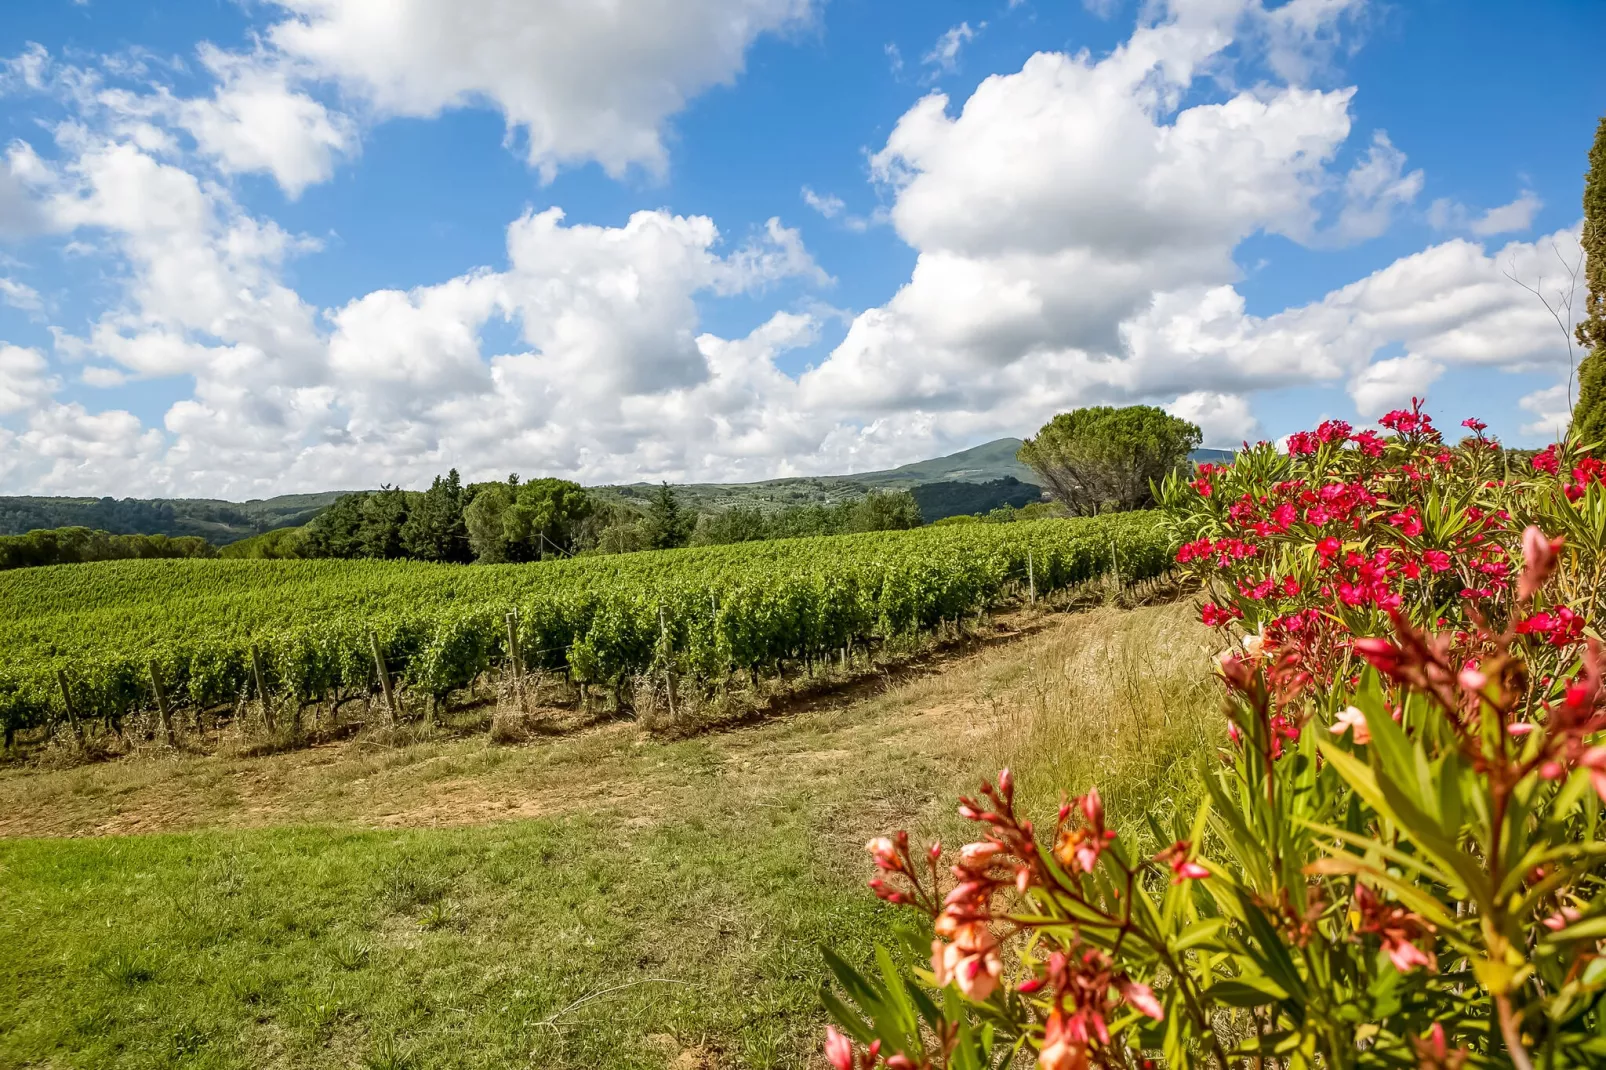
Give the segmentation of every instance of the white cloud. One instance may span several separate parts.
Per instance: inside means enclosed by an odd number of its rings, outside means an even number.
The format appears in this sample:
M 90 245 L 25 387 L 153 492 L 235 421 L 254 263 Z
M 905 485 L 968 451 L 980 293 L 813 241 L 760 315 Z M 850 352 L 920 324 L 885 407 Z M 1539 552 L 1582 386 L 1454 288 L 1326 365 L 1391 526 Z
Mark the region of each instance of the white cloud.
M 332 112 L 308 94 L 291 89 L 287 72 L 270 57 L 234 55 L 203 44 L 199 58 L 220 83 L 211 97 L 173 102 L 174 120 L 193 136 L 202 152 L 215 159 L 226 172 L 269 172 L 292 199 L 308 186 L 329 179 L 339 158 L 356 150 L 356 126 L 348 117 Z
M 1327 69 L 1335 52 L 1347 47 L 1350 51 L 1359 45 L 1355 25 L 1367 9 L 1367 0 L 1288 0 L 1267 10 L 1261 3 L 1256 5 L 1253 13 L 1265 40 L 1268 64 L 1275 73 L 1287 81 L 1300 83 Z
M 525 155 L 549 180 L 559 167 L 594 160 L 615 176 L 636 164 L 658 174 L 666 168 L 665 123 L 696 95 L 716 85 L 729 84 L 742 72 L 746 50 L 758 36 L 803 26 L 813 13 L 813 0 L 618 0 L 608 3 L 527 3 L 516 0 L 392 0 L 382 5 L 360 0 L 275 0 L 291 16 L 268 29 L 266 39 L 280 56 L 309 78 L 332 80 L 379 116 L 433 117 L 448 109 L 489 103 L 526 142 Z
M 53 228 L 101 233 L 126 262 L 126 297 L 80 337 L 58 331 L 57 353 L 86 364 L 80 378 L 90 386 L 112 387 L 131 377 L 194 376 L 194 393 L 170 407 L 162 429 L 140 427 L 133 416 L 51 405 L 31 414 L 22 433 L 7 432 L 10 449 L 35 451 L 33 461 L 2 464 L 7 479 L 38 487 L 94 489 L 113 470 L 126 492 L 188 490 L 250 496 L 286 486 L 419 480 L 449 463 L 479 474 L 530 466 L 627 476 L 645 465 L 674 470 L 707 463 L 717 442 L 797 445 L 792 381 L 767 364 L 770 355 L 812 337 L 818 322 L 812 315 L 779 316 L 744 342 L 728 343 L 700 334 L 697 296 L 754 293 L 788 277 L 829 284 L 796 232 L 776 219 L 728 250 L 711 219 L 638 211 L 623 226 L 567 225 L 559 209 L 527 214 L 509 225 L 507 264 L 406 291 L 369 292 L 322 317 L 283 282 L 282 268 L 306 243 L 243 212 L 225 191 L 125 143 L 83 137 L 71 144 L 68 161 L 41 179 Z M 15 412 L 46 397 L 56 387 L 35 350 L 10 351 L 4 393 Z M 505 318 L 517 325 L 521 344 L 509 353 L 484 353 L 481 334 L 488 321 Z M 104 461 L 119 449 L 142 460 L 143 471 Z M 764 452 L 748 465 L 774 465 L 775 452 Z
M 1428 216 L 1429 224 L 1440 230 L 1463 230 L 1481 237 L 1524 232 L 1532 229 L 1533 221 L 1544 203 L 1533 191 L 1524 189 L 1512 202 L 1491 208 L 1476 216 L 1464 205 L 1449 198 L 1436 199 L 1430 206 Z
M 4 159 L 0 159 L 0 241 L 24 237 L 37 232 L 42 226 L 42 218 L 35 200 L 26 185 L 25 178 L 33 169 L 34 156 L 31 149 L 23 142 L 13 142 L 7 149 Z
M 942 34 L 929 52 L 922 57 L 922 64 L 937 67 L 941 72 L 952 73 L 957 69 L 958 58 L 963 46 L 971 41 L 976 37 L 978 30 L 974 29 L 965 21 L 949 29 Z
M 1558 441 L 1564 437 L 1571 421 L 1572 403 L 1566 382 L 1530 393 L 1519 400 L 1519 407 L 1534 418 L 1521 427 L 1521 433 L 1547 442 Z
M 40 295 L 34 288 L 10 278 L 0 276 L 0 303 L 25 311 L 34 312 L 42 311 L 43 305 Z
M 31 409 L 49 397 L 61 384 L 49 374 L 47 361 L 38 350 L 0 343 L 0 414 L 9 414 Z
M 827 219 L 833 219 L 845 209 L 845 202 L 839 197 L 829 194 L 823 196 L 818 194 L 808 186 L 803 186 L 801 192 L 802 198 L 807 205 Z
M 1388 410 L 1408 406 L 1412 398 L 1426 396 L 1428 389 L 1443 373 L 1445 366 L 1413 353 L 1400 357 L 1378 360 L 1362 368 L 1349 383 L 1349 391 L 1359 413 L 1366 418 L 1376 418 Z
M 1248 400 L 1244 396 L 1206 391 L 1195 391 L 1179 396 L 1164 408 L 1173 415 L 1191 422 L 1201 428 L 1204 446 L 1214 448 L 1232 448 L 1243 442 L 1253 440 L 1259 431 L 1259 423 L 1251 412 Z
M 1367 153 L 1346 176 L 1344 187 L 1344 203 L 1331 236 L 1344 243 L 1362 241 L 1377 237 L 1387 230 L 1397 210 L 1413 202 L 1424 185 L 1425 177 L 1421 169 L 1405 173 L 1405 154 L 1394 147 L 1385 132 L 1376 132 Z

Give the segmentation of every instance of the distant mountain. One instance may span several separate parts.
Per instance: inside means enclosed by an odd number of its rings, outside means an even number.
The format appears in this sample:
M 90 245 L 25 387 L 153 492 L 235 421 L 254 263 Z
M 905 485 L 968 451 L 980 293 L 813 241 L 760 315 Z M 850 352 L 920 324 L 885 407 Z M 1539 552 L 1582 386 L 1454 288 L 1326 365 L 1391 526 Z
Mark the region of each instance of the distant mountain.
M 918 484 L 937 482 L 957 482 L 985 483 L 1011 477 L 1022 482 L 1040 485 L 1040 480 L 1031 468 L 1017 460 L 1016 455 L 1023 444 L 1022 440 L 1015 438 L 1001 438 L 947 456 L 915 462 L 892 469 L 842 477 L 875 487 L 905 489 Z
M 330 491 L 318 493 L 287 495 L 238 503 L 212 499 L 131 499 L 22 496 L 0 497 L 0 534 L 22 534 L 35 529 L 79 526 L 121 534 L 194 535 L 220 546 L 275 528 L 304 524 L 347 491 Z

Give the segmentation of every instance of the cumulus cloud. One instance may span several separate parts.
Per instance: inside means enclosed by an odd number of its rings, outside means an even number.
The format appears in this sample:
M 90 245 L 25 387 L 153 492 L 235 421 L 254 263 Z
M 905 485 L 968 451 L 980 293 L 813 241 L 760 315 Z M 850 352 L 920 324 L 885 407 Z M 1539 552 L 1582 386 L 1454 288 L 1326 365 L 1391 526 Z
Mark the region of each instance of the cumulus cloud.
M 1375 418 L 1389 410 L 1407 406 L 1412 398 L 1426 395 L 1430 386 L 1444 371 L 1444 365 L 1415 354 L 1408 354 L 1404 356 L 1379 360 L 1362 367 L 1349 384 L 1349 391 L 1359 413 L 1366 418 Z
M 32 170 L 33 152 L 25 143 L 13 142 L 8 148 L 4 158 L 0 160 L 0 241 L 28 236 L 38 231 L 43 223 L 38 207 L 24 180 L 25 176 Z
M 275 0 L 289 15 L 266 31 L 276 62 L 291 63 L 308 78 L 332 81 L 378 116 L 434 117 L 447 109 L 484 104 L 497 108 L 525 142 L 526 159 L 550 180 L 560 166 L 594 160 L 615 176 L 636 164 L 658 174 L 666 168 L 665 124 L 688 100 L 713 86 L 731 83 L 743 68 L 746 50 L 758 36 L 803 26 L 813 13 L 813 0 L 623 0 L 613 3 L 523 3 L 512 0 L 397 0 L 379 5 L 360 0 Z
M 758 293 L 784 278 L 829 285 L 796 231 L 777 219 L 729 246 L 709 218 L 643 210 L 618 227 L 567 223 L 560 208 L 528 213 L 508 225 L 506 263 L 412 290 L 376 290 L 322 314 L 284 283 L 283 266 L 310 244 L 244 211 L 227 192 L 124 141 L 74 135 L 68 158 L 40 179 L 51 227 L 97 234 L 125 263 L 124 298 L 79 335 L 58 331 L 57 352 L 86 364 L 81 378 L 87 385 L 113 387 L 131 378 L 193 376 L 194 392 L 168 409 L 162 429 L 138 427 L 138 419 L 49 404 L 33 413 L 7 448 L 36 451 L 34 461 L 8 465 L 8 478 L 56 488 L 85 487 L 117 448 L 144 459 L 147 470 L 118 485 L 126 490 L 188 488 L 247 496 L 290 485 L 418 479 L 448 463 L 484 473 L 539 464 L 622 476 L 655 464 L 672 470 L 707 462 L 710 442 L 796 444 L 760 421 L 786 425 L 794 384 L 765 361 L 815 335 L 814 315 L 775 318 L 748 339 L 725 342 L 701 333 L 698 296 Z M 11 413 L 38 406 L 57 386 L 37 350 L 7 349 L 0 396 Z M 486 353 L 482 331 L 493 318 L 516 325 L 520 345 L 511 353 Z M 753 463 L 772 465 L 776 454 L 769 449 Z M 72 435 L 84 435 L 83 450 L 73 453 Z
M 1259 432 L 1259 422 L 1252 414 L 1247 398 L 1237 395 L 1206 391 L 1194 391 L 1180 396 L 1164 407 L 1173 415 L 1193 423 L 1201 429 L 1204 446 L 1215 448 L 1232 448 L 1243 442 L 1253 440 Z
M 1429 207 L 1428 221 L 1435 229 L 1465 231 L 1481 237 L 1529 231 L 1543 203 L 1533 191 L 1524 189 L 1514 201 L 1475 214 L 1464 205 L 1449 198 L 1436 199 Z
M 55 392 L 60 384 L 49 373 L 45 357 L 38 350 L 0 343 L 0 414 L 8 414 L 31 409 Z
M 230 173 L 257 172 L 270 173 L 291 198 L 298 196 L 307 186 L 329 179 L 338 160 L 355 150 L 358 135 L 353 120 L 328 108 L 308 94 L 292 89 L 287 71 L 270 57 L 234 55 L 204 44 L 199 52 L 203 64 L 220 81 L 212 96 L 173 102 L 174 120 L 193 136 L 199 148 Z

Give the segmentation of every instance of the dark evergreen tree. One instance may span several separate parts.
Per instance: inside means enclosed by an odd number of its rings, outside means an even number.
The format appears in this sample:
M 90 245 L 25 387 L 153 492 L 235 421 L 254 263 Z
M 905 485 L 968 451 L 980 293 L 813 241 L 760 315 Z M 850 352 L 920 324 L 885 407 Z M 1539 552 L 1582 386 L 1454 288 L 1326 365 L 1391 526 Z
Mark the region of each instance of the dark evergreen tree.
M 464 491 L 458 472 L 454 467 L 445 478 L 436 476 L 430 488 L 412 503 L 400 531 L 401 546 L 409 558 L 437 562 L 466 563 L 473 559 L 464 517 Z
M 340 498 L 305 526 L 303 542 L 303 554 L 309 557 L 338 558 L 352 558 L 364 556 L 363 531 L 367 493 L 352 493 Z
M 682 507 L 677 496 L 668 483 L 664 482 L 653 494 L 649 502 L 644 534 L 649 549 L 663 549 L 684 546 L 688 543 L 696 518 Z
M 406 492 L 392 486 L 386 486 L 367 495 L 362 506 L 362 518 L 359 530 L 359 556 L 384 559 L 399 559 L 407 556 L 402 533 L 410 512 L 410 504 Z
M 1598 124 L 1586 174 L 1583 198 L 1583 226 L 1581 240 L 1585 256 L 1585 274 L 1587 293 L 1583 316 L 1576 329 L 1575 338 L 1587 352 L 1578 370 L 1579 388 L 1571 425 L 1571 434 L 1587 443 L 1606 444 L 1606 116 Z

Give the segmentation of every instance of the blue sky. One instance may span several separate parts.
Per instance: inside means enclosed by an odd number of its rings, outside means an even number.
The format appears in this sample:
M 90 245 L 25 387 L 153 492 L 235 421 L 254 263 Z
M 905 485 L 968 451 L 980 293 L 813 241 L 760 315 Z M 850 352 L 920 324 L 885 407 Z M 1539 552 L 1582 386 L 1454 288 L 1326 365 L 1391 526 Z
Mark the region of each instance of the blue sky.
M 0 472 L 0 492 L 256 495 L 391 481 L 415 486 L 449 465 L 477 478 L 514 470 L 600 481 L 652 478 L 729 480 L 878 468 L 1033 430 L 1055 412 L 1082 404 L 1152 402 L 1199 421 L 1212 445 L 1283 435 L 1329 415 L 1364 423 L 1419 392 L 1448 423 L 1478 413 L 1510 442 L 1544 442 L 1565 419 L 1569 352 L 1549 312 L 1508 273 L 1551 297 L 1576 263 L 1581 177 L 1606 85 L 1587 48 L 1606 31 L 1606 7 L 1591 0 L 1540 0 L 1521 9 L 1488 0 L 1260 0 L 901 2 L 862 0 L 620 0 L 615 4 L 528 5 L 495 0 L 199 0 L 156 4 L 39 0 L 0 16 Z

